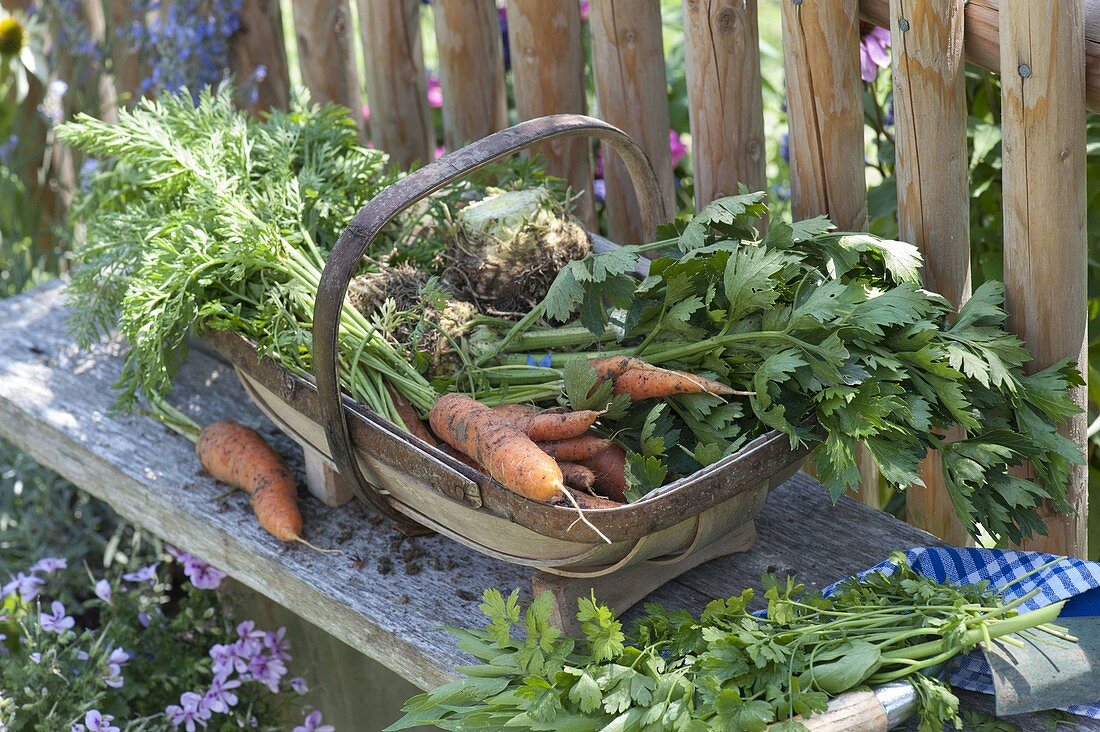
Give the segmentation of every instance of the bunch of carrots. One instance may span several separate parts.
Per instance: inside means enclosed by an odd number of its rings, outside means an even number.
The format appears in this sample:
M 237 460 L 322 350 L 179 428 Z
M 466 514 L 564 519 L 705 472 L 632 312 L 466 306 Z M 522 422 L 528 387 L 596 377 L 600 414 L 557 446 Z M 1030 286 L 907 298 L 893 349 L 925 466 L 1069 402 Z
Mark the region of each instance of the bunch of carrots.
M 564 411 L 514 404 L 489 407 L 462 393 L 447 393 L 434 403 L 426 425 L 411 406 L 394 392 L 395 402 L 407 427 L 419 438 L 493 478 L 515 493 L 537 501 L 564 500 L 578 510 L 615 508 L 626 501 L 626 451 L 613 440 L 594 431 L 602 412 L 591 410 Z M 247 492 L 260 525 L 279 541 L 308 543 L 302 538 L 303 520 L 297 504 L 297 489 L 292 471 L 258 432 L 240 424 L 217 421 L 201 431 L 196 438 L 196 452 L 203 466 L 213 478 Z M 684 394 L 734 395 L 731 387 L 703 377 L 654 366 L 638 358 L 616 357 L 591 361 L 601 383 L 611 380 L 614 394 L 625 394 L 635 401 Z M 581 520 L 606 541 L 610 541 L 580 513 Z
M 509 489 L 532 500 L 547 501 L 562 498 L 579 511 L 583 508 L 614 508 L 626 501 L 626 451 L 612 440 L 592 431 L 603 412 L 591 410 L 563 411 L 557 409 L 543 410 L 516 404 L 489 407 L 462 393 L 449 393 L 438 399 L 429 414 L 430 432 L 421 428 L 417 435 L 435 444 L 436 435 L 459 459 L 489 475 Z M 633 356 L 596 359 L 590 363 L 598 376 L 597 387 L 605 381 L 613 382 L 613 393 L 627 395 L 633 401 L 685 394 L 733 395 L 735 391 L 726 385 L 703 377 L 655 366 Z M 611 543 L 581 512 L 579 518 L 603 539 Z

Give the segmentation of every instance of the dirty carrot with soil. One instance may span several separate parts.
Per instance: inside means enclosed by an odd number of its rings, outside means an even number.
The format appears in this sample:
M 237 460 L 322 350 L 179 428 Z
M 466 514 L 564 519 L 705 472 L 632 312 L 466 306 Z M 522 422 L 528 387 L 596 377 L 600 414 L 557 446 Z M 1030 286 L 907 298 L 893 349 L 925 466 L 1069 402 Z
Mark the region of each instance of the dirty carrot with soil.
M 752 393 L 739 391 L 714 380 L 684 372 L 658 367 L 638 358 L 624 356 L 596 359 L 590 362 L 600 381 L 613 380 L 615 393 L 627 395 L 636 400 L 665 397 L 680 394 L 697 394 L 704 393 L 722 396 L 739 395 L 746 396 Z
M 603 452 L 592 458 L 576 461 L 592 470 L 596 479 L 595 486 L 598 491 L 615 501 L 625 502 L 625 491 L 627 487 L 626 470 L 626 452 L 619 444 L 614 443 Z
M 595 476 L 592 470 L 576 463 L 558 460 L 558 465 L 562 472 L 564 481 L 569 487 L 581 489 L 587 491 L 591 489 L 595 482 Z
M 581 436 L 590 429 L 601 416 L 601 412 L 590 410 L 582 410 L 566 412 L 554 410 L 540 411 L 528 405 L 510 404 L 493 408 L 495 412 L 508 416 L 531 439 L 537 441 L 560 440 Z
M 590 434 L 570 439 L 550 442 L 537 442 L 538 447 L 556 460 L 574 461 L 593 458 L 606 450 L 613 444 L 611 440 Z
M 236 423 L 222 421 L 210 424 L 200 433 L 196 442 L 196 453 L 202 465 L 211 476 L 218 480 L 245 491 L 250 497 L 253 510 L 262 528 L 280 541 L 288 542 L 297 541 L 320 551 L 331 551 L 317 548 L 302 538 L 303 520 L 297 504 L 297 487 L 293 474 L 282 459 L 255 430 Z
M 508 415 L 499 413 L 464 394 L 450 393 L 439 398 L 429 412 L 429 422 L 434 433 L 453 447 L 470 456 L 486 470 L 488 474 L 512 491 L 533 500 L 547 501 L 558 495 L 565 495 L 577 510 L 581 520 L 608 543 L 612 543 L 602 532 L 588 521 L 565 486 L 562 472 L 555 460 L 544 452 L 518 428 Z

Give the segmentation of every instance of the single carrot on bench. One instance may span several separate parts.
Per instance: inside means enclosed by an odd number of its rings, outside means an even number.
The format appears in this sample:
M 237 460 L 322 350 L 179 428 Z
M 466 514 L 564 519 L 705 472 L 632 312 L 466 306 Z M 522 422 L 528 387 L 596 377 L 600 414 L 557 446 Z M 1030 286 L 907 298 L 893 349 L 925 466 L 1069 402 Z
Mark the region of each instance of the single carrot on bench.
M 202 430 L 196 442 L 196 452 L 200 462 L 209 474 L 218 480 L 245 491 L 250 497 L 253 510 L 262 528 L 277 539 L 286 542 L 296 541 L 322 552 L 334 551 L 317 548 L 302 538 L 303 520 L 297 504 L 297 487 L 293 475 L 282 459 L 255 430 L 236 423 L 223 421 L 212 423 Z
M 470 456 L 485 469 L 487 473 L 513 492 L 534 500 L 547 501 L 560 494 L 565 495 L 578 511 L 581 520 L 609 544 L 609 539 L 585 517 L 572 495 L 566 489 L 562 472 L 555 460 L 544 452 L 520 430 L 508 415 L 497 412 L 464 394 L 450 393 L 439 398 L 429 412 L 429 421 L 434 433 L 451 446 Z

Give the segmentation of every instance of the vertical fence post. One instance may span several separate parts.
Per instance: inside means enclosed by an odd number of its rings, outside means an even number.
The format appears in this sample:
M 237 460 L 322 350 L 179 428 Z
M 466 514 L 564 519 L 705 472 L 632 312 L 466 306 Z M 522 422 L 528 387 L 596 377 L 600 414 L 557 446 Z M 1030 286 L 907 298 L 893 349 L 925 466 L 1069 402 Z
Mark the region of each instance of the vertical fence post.
M 670 126 L 666 75 L 662 37 L 660 4 L 649 0 L 599 0 L 591 5 L 592 59 L 600 116 L 637 140 L 648 156 L 655 169 L 665 197 L 666 210 L 671 213 L 675 210 L 674 180 L 669 147 Z M 620 244 L 640 243 L 643 234 L 638 208 L 625 168 L 606 144 L 602 148 L 609 236 Z
M 260 66 L 264 67 L 267 76 L 258 84 L 256 109 L 287 108 L 290 96 L 289 70 L 286 53 L 281 10 L 279 0 L 243 0 L 239 13 L 240 29 L 233 41 L 231 68 L 240 84 L 250 79 Z
M 739 182 L 754 191 L 766 188 L 763 108 L 757 6 L 756 0 L 683 0 L 686 67 L 693 155 L 695 204 L 698 209 L 719 197 L 738 193 Z
M 361 108 L 361 97 L 353 41 L 353 31 L 348 0 L 293 0 L 292 8 L 299 63 L 304 84 L 310 90 L 312 99 L 318 103 L 332 102 L 348 107 L 360 128 L 361 134 L 365 133 Z
M 1012 325 L 1034 355 L 1030 370 L 1039 370 L 1067 356 L 1084 368 L 1087 363 L 1085 124 L 1084 36 L 1082 0 L 1003 0 L 1000 9 L 1003 149 L 1004 254 L 1007 301 Z M 1068 497 L 1077 514 L 1046 513 L 1048 535 L 1025 543 L 1028 548 L 1083 557 L 1086 553 L 1088 475 L 1084 464 L 1072 467 Z M 1085 447 L 1086 417 L 1081 413 L 1063 427 L 1063 433 Z M 1074 390 L 1074 398 L 1084 409 L 1087 390 L 1083 386 Z
M 924 257 L 924 286 L 945 296 L 957 310 L 971 295 L 971 275 L 969 241 L 969 192 L 967 158 L 964 44 L 964 0 L 890 0 L 890 14 L 893 54 L 898 210 L 900 238 L 918 246 Z M 920 467 L 925 488 L 913 487 L 906 492 L 907 521 L 954 544 L 966 545 L 972 540 L 956 514 L 942 476 L 940 453 L 931 450 Z M 947 439 L 961 438 L 959 429 L 949 430 Z
M 781 0 L 782 24 L 787 94 L 793 217 L 798 220 L 826 213 L 841 230 L 856 231 L 865 228 L 867 219 L 866 185 L 864 163 L 863 109 L 859 61 L 859 24 L 857 0 Z M 868 505 L 878 505 L 878 472 L 866 450 L 859 446 L 856 453 L 862 482 L 857 498 Z
M 440 62 L 440 80 L 443 96 L 444 136 L 448 149 L 454 149 L 507 126 L 507 109 L 504 83 L 503 51 L 498 12 L 494 0 L 433 0 L 436 38 Z
M 140 95 L 140 87 L 145 72 L 142 54 L 131 49 L 127 39 L 133 34 L 133 25 L 137 23 L 144 24 L 144 18 L 134 12 L 132 0 L 109 0 L 107 8 L 108 34 L 107 42 L 118 100 L 120 106 L 130 106 Z
M 586 106 L 584 82 L 584 54 L 579 3 L 574 0 L 507 0 L 509 36 L 516 108 L 521 120 L 557 113 L 584 113 Z M 586 139 L 573 138 L 550 141 L 538 147 L 537 151 L 546 161 L 549 172 L 568 181 L 572 189 L 581 194 L 577 202 L 577 215 L 591 226 L 594 222 L 591 188 L 592 178 L 590 144 Z
M 406 169 L 417 163 L 424 164 L 431 161 L 435 144 L 429 108 L 426 97 L 426 79 L 420 25 L 420 0 L 358 0 L 361 38 L 365 60 L 368 100 L 371 107 L 370 133 L 373 144 L 387 152 L 398 166 Z

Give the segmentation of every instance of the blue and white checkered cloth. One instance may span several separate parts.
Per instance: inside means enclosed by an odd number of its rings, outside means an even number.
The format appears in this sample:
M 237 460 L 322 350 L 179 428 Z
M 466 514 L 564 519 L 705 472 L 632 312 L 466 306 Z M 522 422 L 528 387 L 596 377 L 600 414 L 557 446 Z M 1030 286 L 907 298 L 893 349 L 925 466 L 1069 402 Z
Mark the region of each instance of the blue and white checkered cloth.
M 967 584 L 988 581 L 993 588 L 1001 588 L 1059 557 L 1045 553 L 971 548 L 912 548 L 906 552 L 911 567 L 917 572 L 940 582 Z M 1100 563 L 1068 558 L 1062 560 L 1004 589 L 1001 594 L 1010 602 L 1038 588 L 1042 592 L 1021 605 L 1021 610 L 1033 610 L 1058 601 L 1067 600 L 1061 617 L 1100 615 Z M 989 667 L 982 652 L 974 652 L 957 660 L 951 675 L 951 683 L 958 687 L 992 695 L 994 689 Z M 1100 720 L 1100 700 L 1090 704 L 1075 705 L 1063 711 Z M 891 574 L 898 568 L 893 563 L 886 561 L 856 575 L 862 576 L 875 571 Z M 835 590 L 835 583 L 822 591 L 826 596 Z

